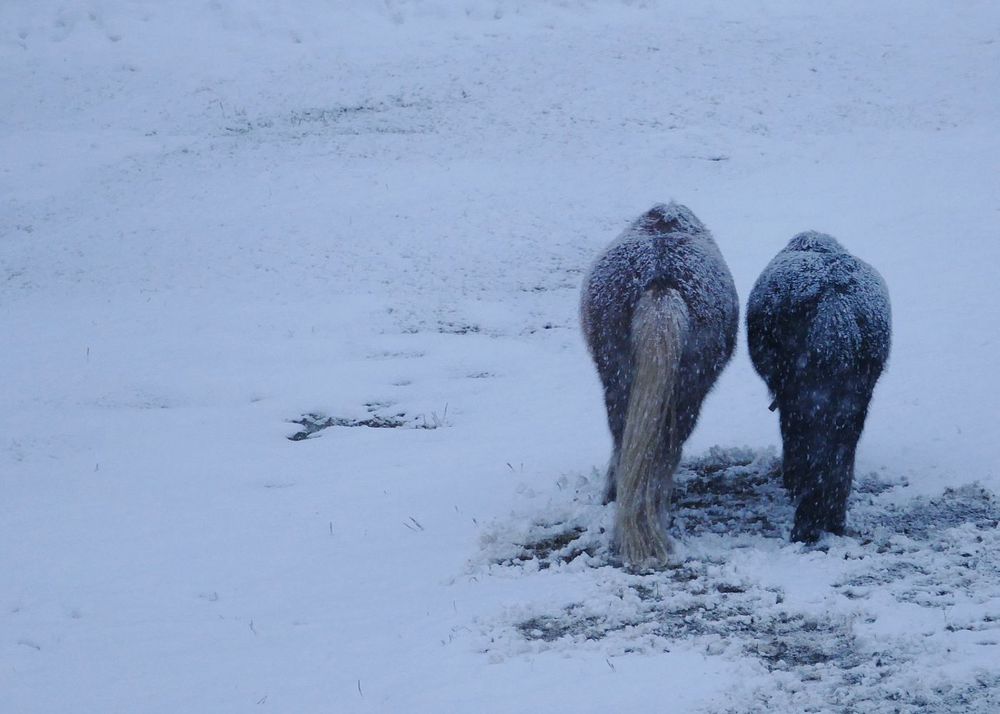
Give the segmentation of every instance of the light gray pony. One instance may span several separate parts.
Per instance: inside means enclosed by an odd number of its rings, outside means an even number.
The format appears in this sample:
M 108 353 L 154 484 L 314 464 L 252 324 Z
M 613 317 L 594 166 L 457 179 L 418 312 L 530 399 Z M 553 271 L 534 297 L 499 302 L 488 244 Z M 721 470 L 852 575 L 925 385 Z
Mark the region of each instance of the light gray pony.
M 671 549 L 665 530 L 674 475 L 683 445 L 694 427 L 704 398 L 733 353 L 738 325 L 738 298 L 730 272 L 709 231 L 688 208 L 674 203 L 656 205 L 638 219 L 597 259 L 584 282 L 581 311 L 583 331 L 602 382 L 614 448 L 608 471 L 606 501 L 618 499 L 613 544 L 627 566 L 643 567 L 664 565 Z

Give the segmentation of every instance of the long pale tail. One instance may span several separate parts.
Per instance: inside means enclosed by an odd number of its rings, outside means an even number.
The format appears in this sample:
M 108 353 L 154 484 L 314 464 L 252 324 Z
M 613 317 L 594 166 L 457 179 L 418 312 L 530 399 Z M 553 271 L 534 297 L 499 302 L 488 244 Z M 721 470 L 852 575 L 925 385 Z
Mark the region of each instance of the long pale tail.
M 679 461 L 681 446 L 675 434 L 676 409 L 674 391 L 682 352 L 687 336 L 689 321 L 687 306 L 675 289 L 654 289 L 646 290 L 636 307 L 631 326 L 633 377 L 619 459 L 615 472 L 617 485 L 617 512 L 615 526 L 615 545 L 626 564 L 642 567 L 663 565 L 668 558 L 671 547 L 664 528 L 663 516 L 669 504 L 673 475 Z

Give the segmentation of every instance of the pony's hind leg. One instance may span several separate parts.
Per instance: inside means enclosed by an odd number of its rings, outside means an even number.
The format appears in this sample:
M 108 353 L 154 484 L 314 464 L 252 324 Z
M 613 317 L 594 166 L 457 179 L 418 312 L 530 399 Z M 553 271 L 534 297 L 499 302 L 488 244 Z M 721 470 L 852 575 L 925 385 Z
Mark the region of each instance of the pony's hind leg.
M 815 470 L 813 461 L 820 455 L 816 451 L 817 431 L 822 432 L 817 426 L 816 419 L 818 406 L 810 397 L 816 393 L 810 386 L 796 385 L 782 385 L 775 398 L 775 402 L 779 409 L 779 421 L 782 440 L 782 464 L 781 469 L 783 485 L 792 501 L 796 500 L 803 491 Z
M 800 472 L 803 476 L 798 485 L 798 502 L 792 540 L 814 542 L 825 531 L 841 536 L 845 531 L 847 506 L 853 480 L 856 448 L 863 427 L 868 399 L 858 400 L 852 395 L 835 395 L 834 413 L 813 421 L 805 432 L 803 468 Z
M 845 532 L 847 505 L 853 478 L 853 450 L 843 445 L 833 446 L 825 463 L 816 463 L 808 483 L 802 488 L 795 515 L 792 540 L 809 543 L 816 542 L 824 532 L 842 536 Z
M 605 402 L 607 410 L 609 428 L 612 436 L 613 446 L 607 472 L 604 493 L 604 505 L 616 501 L 617 491 L 617 470 L 625 426 L 629 395 L 630 384 L 624 375 L 627 370 L 621 369 L 610 370 L 605 383 Z
M 789 495 L 793 500 L 798 496 L 802 483 L 806 477 L 805 455 L 808 447 L 805 437 L 803 420 L 789 408 L 781 407 L 780 422 L 782 441 L 782 462 L 781 466 L 782 482 Z

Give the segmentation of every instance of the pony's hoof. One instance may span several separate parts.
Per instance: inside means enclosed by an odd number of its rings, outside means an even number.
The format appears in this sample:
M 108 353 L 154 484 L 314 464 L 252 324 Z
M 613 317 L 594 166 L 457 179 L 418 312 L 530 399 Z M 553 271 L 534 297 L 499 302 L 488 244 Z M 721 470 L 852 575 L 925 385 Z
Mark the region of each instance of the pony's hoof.
M 672 540 L 664 534 L 657 538 L 652 542 L 623 542 L 615 549 L 621 559 L 623 567 L 631 572 L 646 572 L 664 569 L 669 566 L 674 547 Z
M 799 542 L 807 544 L 812 544 L 818 541 L 824 532 L 824 530 L 814 523 L 802 523 L 796 522 L 791 534 L 791 542 Z

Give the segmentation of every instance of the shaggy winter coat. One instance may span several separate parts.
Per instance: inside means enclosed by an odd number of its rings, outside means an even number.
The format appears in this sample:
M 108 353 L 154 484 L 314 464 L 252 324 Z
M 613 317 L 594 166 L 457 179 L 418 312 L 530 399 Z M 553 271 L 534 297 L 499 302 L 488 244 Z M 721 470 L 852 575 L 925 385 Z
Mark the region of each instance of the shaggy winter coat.
M 614 544 L 626 564 L 640 566 L 664 564 L 670 549 L 665 528 L 670 496 L 682 445 L 694 428 L 703 400 L 733 352 L 738 324 L 738 299 L 732 277 L 709 231 L 686 206 L 658 204 L 632 224 L 596 261 L 584 282 L 581 313 L 584 334 L 602 382 L 613 447 L 608 473 L 607 500 L 617 500 Z
M 783 479 L 797 505 L 792 539 L 813 542 L 825 531 L 837 534 L 844 532 L 848 498 L 853 478 L 856 447 L 865 422 L 873 390 L 889 355 L 891 323 L 889 298 L 884 281 L 874 268 L 846 252 L 833 237 L 813 231 L 795 236 L 764 270 L 751 292 L 747 308 L 747 335 L 752 362 L 774 397 L 772 408 L 779 408 L 783 450 Z

